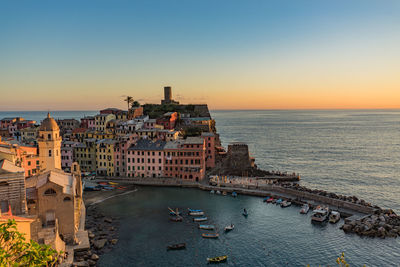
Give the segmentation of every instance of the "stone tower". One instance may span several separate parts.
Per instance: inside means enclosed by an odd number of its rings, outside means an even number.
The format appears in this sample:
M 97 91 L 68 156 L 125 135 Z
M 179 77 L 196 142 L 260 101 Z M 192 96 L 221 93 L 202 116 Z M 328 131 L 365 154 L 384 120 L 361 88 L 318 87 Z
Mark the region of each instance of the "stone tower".
M 39 155 L 40 159 L 41 171 L 48 170 L 61 169 L 61 142 L 62 140 L 60 136 L 60 131 L 58 126 L 55 120 L 51 117 L 48 112 L 47 118 L 43 120 L 43 121 L 39 129 L 39 136 L 38 140 L 39 148 Z
M 172 98 L 172 90 L 170 86 L 165 86 L 164 89 L 164 100 L 166 103 L 171 102 Z

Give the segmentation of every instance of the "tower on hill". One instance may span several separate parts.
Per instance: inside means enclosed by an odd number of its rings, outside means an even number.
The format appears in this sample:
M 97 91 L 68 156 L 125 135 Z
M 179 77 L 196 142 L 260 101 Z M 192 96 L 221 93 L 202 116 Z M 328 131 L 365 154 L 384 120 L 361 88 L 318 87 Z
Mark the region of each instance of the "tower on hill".
M 179 103 L 178 101 L 174 101 L 172 98 L 172 88 L 169 86 L 165 86 L 164 89 L 164 100 L 161 100 L 161 103 L 162 105 L 167 104 L 174 104 L 178 105 Z

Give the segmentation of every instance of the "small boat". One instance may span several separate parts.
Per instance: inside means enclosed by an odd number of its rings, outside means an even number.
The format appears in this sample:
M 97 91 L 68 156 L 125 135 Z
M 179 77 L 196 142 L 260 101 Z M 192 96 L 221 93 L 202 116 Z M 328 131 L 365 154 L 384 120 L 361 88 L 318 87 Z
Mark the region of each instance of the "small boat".
M 203 233 L 202 236 L 204 238 L 218 238 L 219 236 L 219 234 L 217 233 Z
M 181 243 L 177 244 L 169 245 L 167 247 L 167 250 L 176 250 L 185 249 L 186 247 L 186 243 Z
M 226 190 L 225 192 L 224 190 L 222 193 L 223 196 L 226 196 L 227 194 Z
M 188 211 L 191 212 L 202 212 L 202 210 L 198 209 L 192 209 L 188 208 Z
M 113 185 L 118 185 L 118 183 L 112 182 L 108 182 L 108 184 Z
M 175 217 L 170 217 L 170 220 L 176 222 L 182 222 L 183 218 L 181 216 L 177 216 Z
M 103 189 L 108 190 L 113 190 L 116 188 L 108 186 L 103 186 Z
M 274 200 L 274 198 L 272 197 L 269 198 L 265 201 L 268 203 L 272 203 Z
M 103 185 L 108 185 L 108 183 L 106 182 L 98 182 L 98 184 Z
M 227 260 L 228 256 L 227 255 L 223 255 L 225 256 L 221 256 L 212 258 L 207 258 L 207 261 L 210 263 L 216 263 L 225 262 Z
M 210 193 L 213 194 L 216 192 L 213 190 L 211 190 Z
M 244 209 L 242 215 L 243 213 L 243 216 L 247 217 L 248 215 L 248 213 L 246 209 Z
M 311 207 L 307 204 L 303 204 L 300 210 L 300 213 L 303 214 L 307 214 L 310 208 Z
M 199 225 L 198 227 L 199 229 L 208 230 L 214 230 L 215 228 L 215 226 L 213 225 Z
M 283 209 L 284 208 L 291 206 L 291 202 L 289 201 L 285 201 L 287 200 L 283 201 L 280 205 Z
M 268 196 L 264 198 L 263 201 L 263 202 L 267 202 L 269 198 Z
M 169 211 L 170 211 L 170 215 L 175 216 L 180 216 L 181 214 L 181 213 L 177 208 L 175 211 L 172 209 L 168 207 Z
M 197 218 L 193 218 L 194 223 L 195 222 L 198 222 L 207 221 L 208 218 L 206 217 L 201 217 Z
M 323 222 L 328 219 L 329 208 L 327 207 L 319 206 L 314 210 L 313 211 L 313 216 L 312 214 L 311 221 L 314 222 Z
M 204 212 L 203 211 L 200 211 L 196 212 L 189 212 L 189 215 L 194 216 L 199 216 L 204 215 Z
M 220 194 L 222 193 L 218 190 L 217 189 L 216 194 Z
M 232 197 L 237 197 L 238 194 L 234 191 L 233 193 L 232 191 Z
M 337 223 L 340 219 L 340 213 L 336 211 L 332 211 L 329 217 L 329 223 Z
M 232 224 L 230 225 L 225 227 L 224 230 L 226 232 L 228 232 L 234 229 L 234 224 Z
M 282 203 L 283 201 L 280 197 L 278 200 L 277 199 L 275 203 L 278 205 Z

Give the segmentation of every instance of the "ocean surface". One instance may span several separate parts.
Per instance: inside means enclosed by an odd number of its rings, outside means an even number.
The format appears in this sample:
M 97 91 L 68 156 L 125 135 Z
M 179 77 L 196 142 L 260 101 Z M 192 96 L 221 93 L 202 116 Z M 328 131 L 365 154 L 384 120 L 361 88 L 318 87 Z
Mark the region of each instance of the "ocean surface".
M 99 266 L 202 266 L 206 264 L 206 258 L 226 254 L 230 257 L 225 265 L 236 266 L 313 266 L 335 266 L 335 259 L 343 250 L 351 266 L 400 266 L 400 239 L 380 239 L 362 238 L 355 235 L 345 235 L 338 227 L 342 224 L 317 226 L 310 223 L 310 215 L 301 216 L 298 207 L 283 208 L 263 203 L 261 198 L 242 196 L 237 198 L 218 196 L 199 190 L 166 188 L 144 188 L 134 193 L 108 200 L 98 205 L 105 213 L 121 217 L 120 239 L 114 251 L 101 257 Z M 309 111 L 283 110 L 263 111 L 211 111 L 224 147 L 233 141 L 247 142 L 251 153 L 256 159 L 256 163 L 261 169 L 294 172 L 301 174 L 301 184 L 342 194 L 357 196 L 378 205 L 400 212 L 400 110 L 315 110 Z M 218 240 L 203 239 L 195 225 L 187 217 L 183 223 L 173 223 L 168 220 L 167 206 L 185 208 L 204 209 L 212 224 L 217 226 L 221 235 Z M 48 112 L 0 112 L 0 118 L 18 116 L 41 121 Z M 97 111 L 74 111 L 70 112 L 52 112 L 54 118 L 79 118 L 85 115 L 94 115 Z M 166 245 L 186 241 L 188 248 L 182 251 L 166 251 Z M 220 230 L 232 222 L 237 226 L 231 233 L 225 234 Z M 246 220 L 240 213 L 243 208 L 248 209 L 250 214 Z

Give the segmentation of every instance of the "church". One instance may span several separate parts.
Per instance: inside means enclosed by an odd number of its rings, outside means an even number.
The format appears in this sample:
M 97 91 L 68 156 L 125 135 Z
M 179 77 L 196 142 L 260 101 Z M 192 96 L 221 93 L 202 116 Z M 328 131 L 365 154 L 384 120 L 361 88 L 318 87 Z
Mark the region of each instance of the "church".
M 39 229 L 33 231 L 32 238 L 38 242 L 50 245 L 58 250 L 67 244 L 75 244 L 79 242 L 76 237 L 79 230 L 83 231 L 84 223 L 84 218 L 80 218 L 84 213 L 84 207 L 82 199 L 82 185 L 79 165 L 75 162 L 71 167 L 71 173 L 67 173 L 61 170 L 61 141 L 60 130 L 55 120 L 48 114 L 46 119 L 43 120 L 39 129 L 39 136 L 38 141 L 40 165 L 40 174 L 27 178 L 25 182 L 26 192 L 26 199 L 28 215 L 36 217 L 40 222 Z

